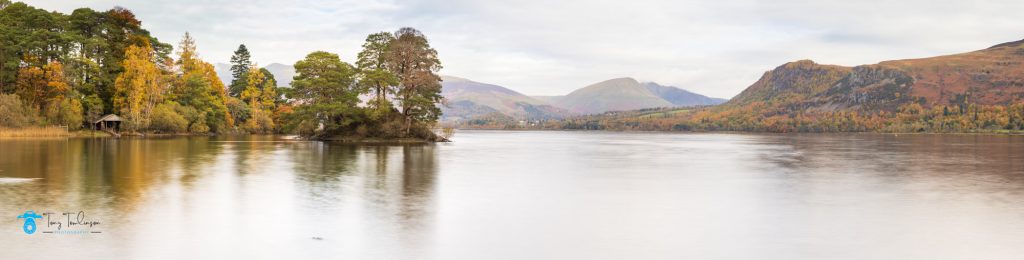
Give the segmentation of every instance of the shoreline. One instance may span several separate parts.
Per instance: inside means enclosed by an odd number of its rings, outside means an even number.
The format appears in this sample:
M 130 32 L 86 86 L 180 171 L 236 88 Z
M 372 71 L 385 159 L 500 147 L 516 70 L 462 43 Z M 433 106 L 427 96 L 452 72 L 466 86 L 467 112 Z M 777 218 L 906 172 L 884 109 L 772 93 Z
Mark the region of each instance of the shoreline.
M 599 130 L 587 129 L 511 129 L 489 128 L 456 129 L 462 131 L 495 131 L 550 132 L 554 131 L 575 132 L 641 133 L 703 134 L 757 134 L 780 135 L 808 135 L 831 134 L 858 134 L 881 135 L 971 135 L 1006 136 L 1024 136 L 1024 131 L 988 131 L 966 132 L 876 132 L 872 131 L 856 132 L 778 132 L 756 131 L 673 131 L 651 130 L 615 130 L 603 129 Z M 119 138 L 104 132 L 84 129 L 71 131 L 67 131 L 60 127 L 31 127 L 22 129 L 0 128 L 0 139 L 66 138 Z M 451 140 L 442 140 L 434 141 L 421 138 L 388 138 L 338 137 L 316 138 L 295 137 L 294 140 L 317 141 L 344 144 L 355 144 L 378 145 L 397 144 L 401 145 L 412 144 L 426 144 L 452 142 Z M 130 138 L 159 138 L 205 136 L 211 137 L 222 136 L 244 136 L 261 135 L 290 136 L 285 134 L 258 134 L 236 133 L 218 134 L 170 133 L 121 133 L 121 137 Z
M 898 135 L 902 134 L 911 135 L 1006 135 L 1010 136 L 1017 135 L 1024 135 L 1024 130 L 1020 131 L 989 131 L 967 132 L 879 132 L 875 131 L 845 132 L 840 131 L 834 132 L 781 132 L 759 131 L 699 131 L 683 131 L 661 130 L 638 130 L 634 129 L 624 130 L 602 129 L 512 129 L 490 128 L 459 128 L 456 130 L 483 131 L 555 131 L 578 132 L 611 132 L 634 133 L 719 133 L 742 134 L 774 134 L 781 135 L 804 134 L 875 134 Z

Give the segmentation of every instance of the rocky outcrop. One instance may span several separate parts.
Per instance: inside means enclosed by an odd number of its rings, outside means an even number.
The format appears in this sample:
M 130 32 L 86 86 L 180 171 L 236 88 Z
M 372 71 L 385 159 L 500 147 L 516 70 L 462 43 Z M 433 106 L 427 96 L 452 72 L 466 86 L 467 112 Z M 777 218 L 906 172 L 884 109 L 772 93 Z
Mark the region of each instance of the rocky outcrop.
M 864 106 L 878 106 L 887 107 L 913 100 L 910 94 L 914 79 L 906 73 L 898 69 L 875 65 L 856 66 L 841 79 L 819 96 L 828 99 L 832 103 L 847 107 Z
M 818 64 L 810 60 L 802 60 L 785 64 L 765 73 L 759 80 L 728 102 L 730 104 L 744 104 L 757 101 L 771 101 L 777 98 L 791 96 L 797 96 L 810 97 L 822 92 L 850 71 L 848 67 Z

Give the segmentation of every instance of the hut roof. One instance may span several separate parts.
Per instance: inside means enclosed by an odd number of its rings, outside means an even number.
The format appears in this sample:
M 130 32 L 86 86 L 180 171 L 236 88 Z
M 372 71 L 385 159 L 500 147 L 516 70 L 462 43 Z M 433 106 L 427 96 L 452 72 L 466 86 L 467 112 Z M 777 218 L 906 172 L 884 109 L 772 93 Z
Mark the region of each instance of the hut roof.
M 118 116 L 114 114 L 108 114 L 95 121 L 92 123 L 97 123 L 106 121 L 107 122 L 119 122 L 123 120 Z

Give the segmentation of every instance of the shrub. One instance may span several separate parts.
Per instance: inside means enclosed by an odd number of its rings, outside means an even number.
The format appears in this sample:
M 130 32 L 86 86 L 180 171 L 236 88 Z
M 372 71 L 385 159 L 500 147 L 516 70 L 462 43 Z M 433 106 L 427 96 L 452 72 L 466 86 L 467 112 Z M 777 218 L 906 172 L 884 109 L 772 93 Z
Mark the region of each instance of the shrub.
M 210 129 L 204 121 L 200 123 L 194 123 L 188 130 L 193 133 L 206 133 L 210 131 Z
M 392 138 L 401 137 L 404 135 L 404 122 L 400 119 L 396 119 L 394 120 L 390 120 L 383 123 L 381 125 L 379 133 L 380 137 L 388 138 Z
M 48 106 L 45 112 L 47 124 L 62 126 L 67 126 L 69 130 L 76 130 L 81 128 L 84 122 L 83 115 L 83 105 L 78 99 L 68 98 L 64 98 L 58 103 L 54 103 Z
M 442 137 L 445 139 L 452 139 L 450 138 L 454 136 L 455 130 L 453 127 L 445 127 L 443 128 L 442 129 Z
M 275 128 L 274 123 L 270 116 L 265 113 L 257 113 L 254 117 L 250 118 L 250 120 L 245 123 L 246 130 L 250 133 L 272 133 Z
M 369 133 L 369 127 L 366 125 L 360 125 L 356 127 L 355 132 L 357 136 L 362 137 L 366 137 Z
M 206 117 L 207 113 L 199 110 L 194 107 L 190 106 L 180 105 L 175 105 L 174 110 L 185 118 L 187 123 L 187 131 L 193 133 L 205 133 L 210 131 L 210 129 L 206 122 Z
M 233 97 L 229 97 L 225 103 L 229 111 L 235 122 L 245 122 L 250 119 L 251 113 L 249 105 L 237 98 Z
M 28 107 L 26 107 L 19 97 L 13 94 L 0 94 L 0 127 L 12 127 L 17 128 L 29 126 L 36 123 L 36 118 Z
M 174 133 L 181 133 L 186 131 L 188 126 L 188 122 L 185 117 L 179 114 L 175 110 L 175 106 L 171 104 L 159 104 L 154 109 L 151 115 L 150 129 L 161 132 Z

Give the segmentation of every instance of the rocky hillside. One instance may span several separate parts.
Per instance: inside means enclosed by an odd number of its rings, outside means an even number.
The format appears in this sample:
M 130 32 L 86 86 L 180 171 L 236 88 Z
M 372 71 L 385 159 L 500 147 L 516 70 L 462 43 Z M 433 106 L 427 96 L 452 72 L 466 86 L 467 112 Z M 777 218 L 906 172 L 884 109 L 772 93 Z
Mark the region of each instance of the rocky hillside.
M 729 105 L 741 105 L 759 101 L 777 104 L 799 104 L 798 108 L 803 108 L 815 111 L 831 111 L 850 110 L 870 112 L 875 111 L 894 111 L 901 106 L 910 103 L 918 103 L 926 108 L 938 105 L 1009 105 L 1024 101 L 1024 40 L 996 45 L 986 49 L 960 54 L 918 59 L 887 61 L 878 64 L 849 67 L 817 64 L 807 60 L 788 63 L 766 73 L 756 82 L 731 101 Z

